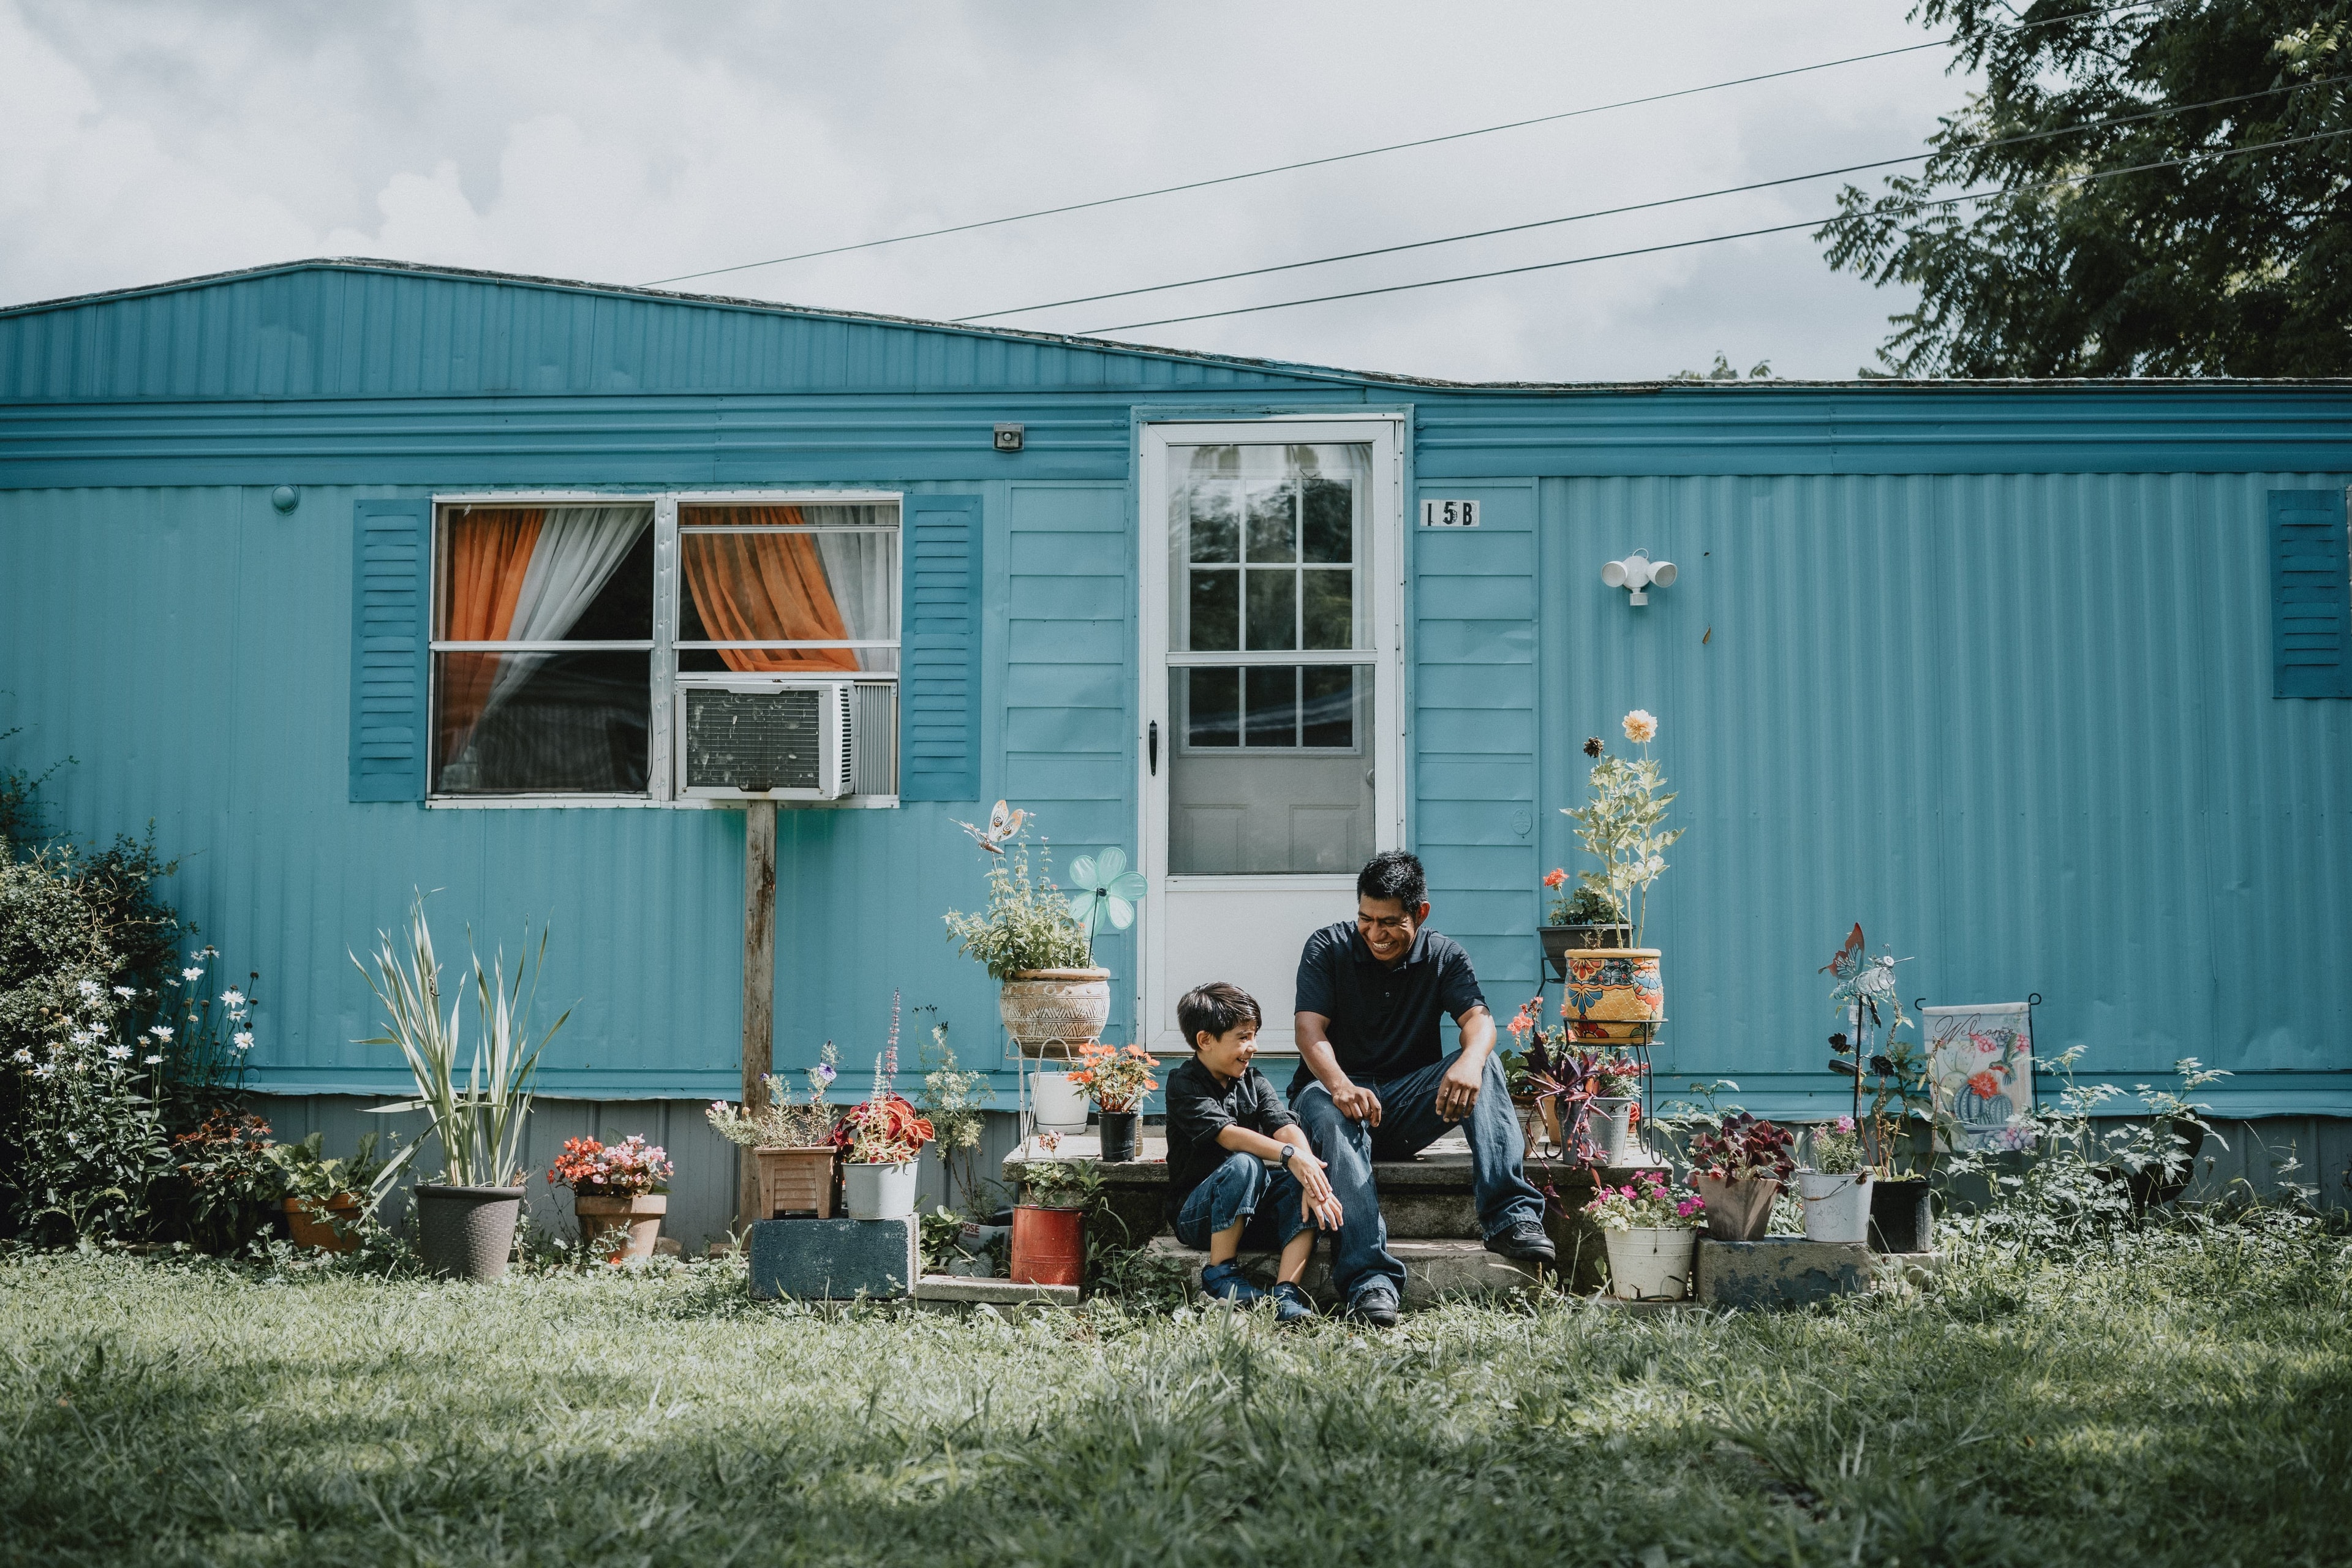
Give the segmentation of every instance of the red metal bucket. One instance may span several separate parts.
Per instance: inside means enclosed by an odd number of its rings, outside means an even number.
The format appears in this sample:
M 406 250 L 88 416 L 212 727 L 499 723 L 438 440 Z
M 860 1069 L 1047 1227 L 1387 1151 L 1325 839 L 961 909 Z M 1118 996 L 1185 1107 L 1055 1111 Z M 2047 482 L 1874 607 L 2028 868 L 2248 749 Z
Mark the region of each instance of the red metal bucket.
M 1082 1282 L 1084 1261 L 1084 1211 L 1079 1209 L 1055 1209 L 1021 1206 L 1014 1208 L 1011 1244 L 1010 1278 L 1013 1282 L 1076 1286 Z

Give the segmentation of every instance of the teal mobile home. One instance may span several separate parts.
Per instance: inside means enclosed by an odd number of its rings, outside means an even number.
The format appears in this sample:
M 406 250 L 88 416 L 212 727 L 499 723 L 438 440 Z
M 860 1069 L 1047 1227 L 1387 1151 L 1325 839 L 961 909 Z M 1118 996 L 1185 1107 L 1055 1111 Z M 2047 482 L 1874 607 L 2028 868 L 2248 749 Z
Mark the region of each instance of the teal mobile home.
M 1469 385 L 626 289 L 359 261 L 307 262 L 0 311 L 0 761 L 45 768 L 58 824 L 86 837 L 143 827 L 182 862 L 172 894 L 235 971 L 262 973 L 255 1074 L 296 1136 L 404 1083 L 351 959 L 424 888 L 444 930 L 505 938 L 551 921 L 548 994 L 579 1004 L 543 1079 L 551 1128 L 666 1135 L 714 1226 L 732 1181 L 696 1106 L 739 1086 L 745 787 L 780 790 L 774 1054 L 784 1068 L 838 1040 L 850 1085 L 880 1043 L 894 994 L 947 1021 L 966 1061 L 1002 1062 L 992 984 L 946 943 L 940 915 L 982 896 L 980 860 L 961 826 L 1002 796 L 1032 810 L 1058 858 L 1118 845 L 1150 879 L 1140 919 L 1098 948 L 1117 977 L 1111 1038 L 1171 1047 L 1173 995 L 1206 977 L 1240 980 L 1285 1015 L 1299 937 L 1349 908 L 1349 873 L 1376 847 L 1411 846 L 1430 868 L 1435 924 L 1467 945 L 1498 1014 L 1536 989 L 1544 873 L 1578 863 L 1562 807 L 1583 793 L 1582 742 L 1647 709 L 1687 828 L 1651 915 L 1672 995 L 1659 1082 L 1727 1079 L 1770 1113 L 1833 1110 L 1824 961 L 1857 920 L 1930 1005 L 2041 997 L 2041 1049 L 2082 1043 L 2090 1077 L 2142 1082 L 2189 1055 L 2231 1071 L 2209 1098 L 2299 1149 L 2303 1178 L 2340 1197 L 2352 1104 L 2352 691 L 2344 500 L 2352 478 L 2352 386 L 2250 383 Z M 760 690 L 807 690 L 791 776 L 773 774 Z M 1638 605 L 1601 568 L 1637 551 L 1679 570 Z

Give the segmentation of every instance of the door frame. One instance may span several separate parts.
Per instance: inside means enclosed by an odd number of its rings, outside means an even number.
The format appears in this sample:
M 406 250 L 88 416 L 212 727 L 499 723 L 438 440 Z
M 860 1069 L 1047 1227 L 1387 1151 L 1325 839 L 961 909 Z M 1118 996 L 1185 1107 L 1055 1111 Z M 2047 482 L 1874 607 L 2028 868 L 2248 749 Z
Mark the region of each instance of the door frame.
M 1365 578 L 1371 591 L 1374 685 L 1372 722 L 1376 850 L 1405 846 L 1410 784 L 1404 777 L 1407 707 L 1404 626 L 1407 558 L 1404 519 L 1410 410 L 1349 410 L 1326 414 L 1142 416 L 1138 418 L 1139 721 L 1136 753 L 1139 868 L 1149 884 L 1139 922 L 1137 1012 L 1132 1037 L 1159 1054 L 1181 1054 L 1189 1047 L 1171 1032 L 1160 1039 L 1154 1022 L 1168 991 L 1163 943 L 1168 888 L 1210 885 L 1240 894 L 1264 890 L 1349 892 L 1355 884 L 1353 873 L 1171 877 L 1164 868 L 1169 829 L 1168 766 L 1154 767 L 1148 739 L 1157 723 L 1163 764 L 1173 760 L 1176 739 L 1169 710 L 1170 585 L 1165 507 L 1169 449 L 1172 445 L 1316 443 L 1371 445 L 1370 535 Z M 1261 1051 L 1286 1052 L 1292 1047 L 1277 1016 L 1265 1020 Z

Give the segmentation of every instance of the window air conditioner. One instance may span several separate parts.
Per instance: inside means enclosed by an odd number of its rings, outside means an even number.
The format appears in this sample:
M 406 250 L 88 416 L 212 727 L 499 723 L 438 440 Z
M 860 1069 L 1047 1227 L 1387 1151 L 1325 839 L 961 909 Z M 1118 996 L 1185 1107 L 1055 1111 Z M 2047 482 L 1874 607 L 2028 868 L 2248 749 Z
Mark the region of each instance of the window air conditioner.
M 850 680 L 722 678 L 680 681 L 677 744 L 678 795 L 686 798 L 831 800 L 854 793 L 856 786 L 858 704 L 853 700 Z

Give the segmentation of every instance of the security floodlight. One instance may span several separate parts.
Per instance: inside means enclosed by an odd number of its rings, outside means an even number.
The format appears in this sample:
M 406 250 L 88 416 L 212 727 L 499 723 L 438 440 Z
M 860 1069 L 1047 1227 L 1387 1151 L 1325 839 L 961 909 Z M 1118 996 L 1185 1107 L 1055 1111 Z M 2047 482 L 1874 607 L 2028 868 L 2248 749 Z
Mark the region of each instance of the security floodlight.
M 1623 588 L 1630 590 L 1629 604 L 1638 605 L 1647 604 L 1646 588 L 1653 586 L 1663 588 L 1671 584 L 1678 574 L 1672 562 L 1651 562 L 1645 552 L 1638 551 L 1624 558 L 1605 563 L 1601 572 L 1605 584 L 1612 589 Z

